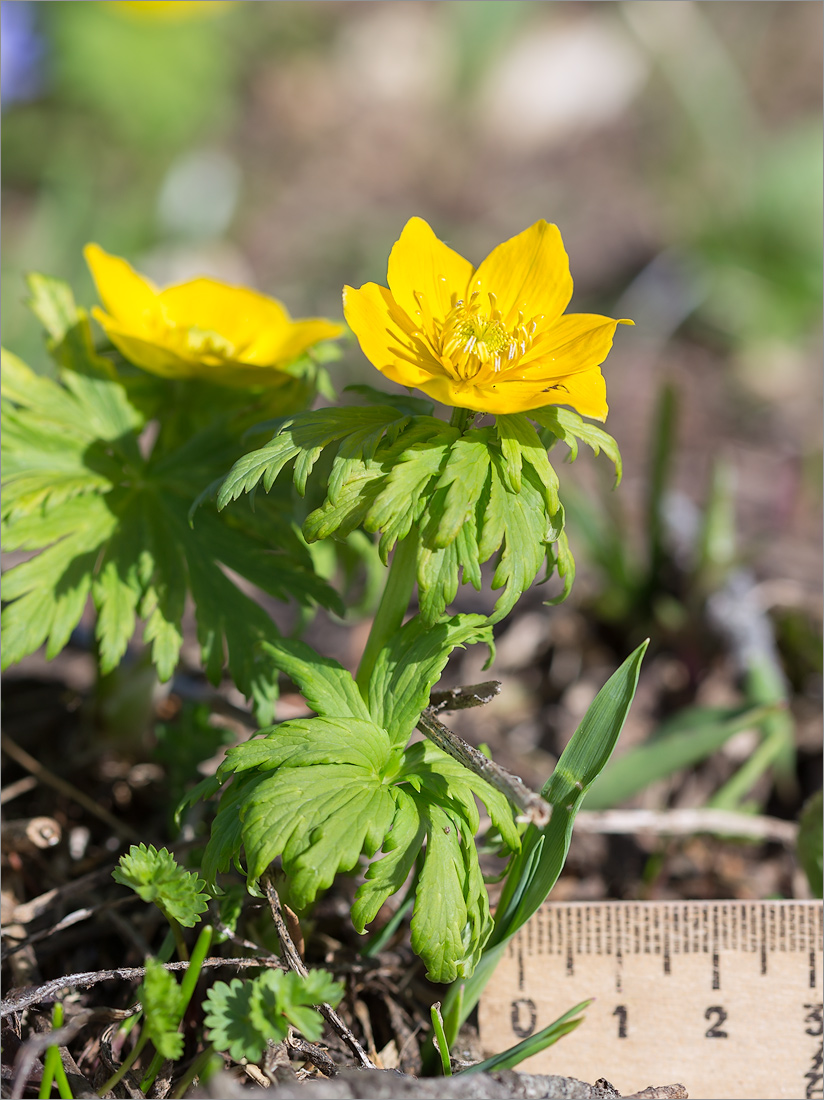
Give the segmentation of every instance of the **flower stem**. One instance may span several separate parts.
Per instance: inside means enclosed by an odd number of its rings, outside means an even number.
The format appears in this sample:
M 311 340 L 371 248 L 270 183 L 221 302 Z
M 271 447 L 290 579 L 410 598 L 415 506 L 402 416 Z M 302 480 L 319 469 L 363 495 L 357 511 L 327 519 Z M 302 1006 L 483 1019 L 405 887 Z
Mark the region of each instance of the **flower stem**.
M 452 411 L 450 422 L 450 426 L 457 427 L 462 434 L 475 418 L 476 414 L 473 410 L 464 409 L 455 407 Z
M 365 697 L 369 682 L 378 654 L 399 629 L 407 612 L 416 578 L 418 535 L 414 526 L 408 536 L 396 546 L 381 600 L 372 625 L 356 677 L 356 682 L 361 692 Z

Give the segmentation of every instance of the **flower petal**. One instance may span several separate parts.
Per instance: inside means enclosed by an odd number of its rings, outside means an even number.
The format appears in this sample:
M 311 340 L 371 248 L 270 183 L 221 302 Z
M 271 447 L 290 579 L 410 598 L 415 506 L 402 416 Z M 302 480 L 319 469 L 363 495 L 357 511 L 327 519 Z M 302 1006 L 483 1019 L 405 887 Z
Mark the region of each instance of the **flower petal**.
M 225 284 L 210 278 L 198 278 L 193 280 L 168 287 L 160 292 L 160 301 L 167 320 L 175 325 L 186 328 L 195 328 L 217 332 L 237 348 L 251 347 L 260 332 L 268 331 L 279 336 L 290 324 L 289 315 L 281 303 L 274 299 L 245 288 Z
M 343 333 L 343 326 L 320 318 L 308 318 L 291 322 L 288 330 L 281 334 L 281 339 L 276 348 L 272 347 L 271 354 L 267 356 L 265 338 L 266 334 L 262 334 L 254 347 L 242 356 L 243 361 L 252 364 L 268 365 L 275 362 L 287 364 L 321 341 L 335 339 Z
M 524 379 L 550 378 L 561 378 L 587 370 L 604 362 L 612 346 L 617 324 L 634 324 L 627 320 L 618 320 L 594 314 L 568 314 L 560 318 L 544 332 L 513 370 L 513 374 Z
M 84 249 L 84 256 L 92 275 L 101 301 L 113 318 L 122 325 L 139 330 L 147 330 L 151 319 L 161 314 L 157 288 L 147 279 L 137 273 L 125 259 L 106 253 L 98 244 L 90 243 Z
M 177 354 L 168 346 L 125 329 L 116 321 L 97 307 L 92 307 L 92 314 L 104 330 L 112 343 L 129 362 L 161 377 L 176 378 L 188 378 L 195 377 L 197 373 L 197 363 L 184 358 Z
M 499 414 L 504 413 L 525 412 L 552 404 L 569 405 L 582 415 L 603 421 L 607 418 L 606 384 L 600 370 L 597 366 L 548 385 L 538 384 L 533 381 L 504 381 L 493 383 L 483 388 L 479 395 L 483 402 L 482 408 L 486 411 Z
M 434 375 L 444 375 L 444 369 L 431 353 L 425 341 L 411 335 L 411 322 L 397 304 L 388 290 L 374 283 L 366 283 L 359 290 L 345 285 L 343 295 L 343 308 L 347 322 L 356 336 L 365 355 L 378 370 L 401 385 L 419 387 Z
M 457 299 L 464 297 L 474 269 L 472 264 L 438 239 L 428 223 L 419 217 L 413 217 L 407 223 L 389 256 L 387 278 L 389 287 L 396 302 L 406 313 L 414 324 L 425 330 L 427 320 L 421 313 L 415 295 L 416 291 L 425 298 L 432 316 L 439 320 L 445 317 Z
M 561 315 L 571 299 L 573 286 L 568 259 L 558 227 L 541 220 L 526 230 L 495 248 L 481 264 L 471 282 L 471 289 L 480 291 L 482 298 L 489 292 L 494 293 L 505 324 L 509 327 L 517 321 L 518 312 L 522 311 L 527 322 L 538 315 L 543 315 L 549 324 Z

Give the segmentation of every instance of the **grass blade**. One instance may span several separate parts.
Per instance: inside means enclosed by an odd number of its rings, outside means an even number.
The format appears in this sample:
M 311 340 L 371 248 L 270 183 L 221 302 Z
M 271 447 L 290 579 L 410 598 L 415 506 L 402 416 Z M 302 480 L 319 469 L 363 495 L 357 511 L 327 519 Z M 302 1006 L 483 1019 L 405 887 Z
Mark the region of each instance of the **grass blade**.
M 570 844 L 574 819 L 590 787 L 608 762 L 625 721 L 636 690 L 642 660 L 649 643 L 647 639 L 624 662 L 599 692 L 560 758 L 554 772 L 540 793 L 554 808 L 549 824 L 541 829 L 531 825 L 525 833 L 521 851 L 515 858 L 507 876 L 495 917 L 495 927 L 474 973 L 462 983 L 455 983 L 445 998 L 446 1033 L 453 1036 L 476 1004 L 507 942 L 547 898 L 563 867 Z
M 465 1074 L 513 1068 L 526 1059 L 539 1053 L 579 1026 L 584 1020 L 584 1016 L 580 1015 L 592 1002 L 591 998 L 573 1007 L 551 1024 L 513 1046 L 464 1070 L 461 1075 Z

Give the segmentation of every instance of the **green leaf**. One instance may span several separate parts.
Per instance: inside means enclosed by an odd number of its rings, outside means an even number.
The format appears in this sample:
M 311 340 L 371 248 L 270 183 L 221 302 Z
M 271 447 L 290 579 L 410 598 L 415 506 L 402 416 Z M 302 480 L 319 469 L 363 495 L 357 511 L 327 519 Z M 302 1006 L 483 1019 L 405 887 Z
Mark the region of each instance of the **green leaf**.
M 146 902 L 154 902 L 166 916 L 186 927 L 192 927 L 199 922 L 201 913 L 208 907 L 209 896 L 202 891 L 205 882 L 195 874 L 180 867 L 166 848 L 157 849 L 152 845 L 141 844 L 130 846 L 129 853 L 121 857 L 118 866 L 111 874 L 115 881 L 132 889 Z
M 466 522 L 474 518 L 475 508 L 489 477 L 490 454 L 489 445 L 493 434 L 491 429 L 471 429 L 458 438 L 450 448 L 447 461 L 437 485 L 437 490 L 446 490 L 443 510 L 437 523 L 432 542 L 436 548 L 444 548 L 455 540 Z
M 285 1037 L 289 1028 L 286 1020 L 269 1026 L 264 1035 L 251 1021 L 251 1004 L 254 993 L 254 982 L 234 979 L 229 983 L 215 982 L 204 999 L 204 1023 L 209 1033 L 209 1040 L 216 1050 L 228 1052 L 232 1059 L 239 1062 L 245 1059 L 256 1063 L 262 1055 L 270 1038 L 277 1041 Z
M 230 984 L 215 982 L 204 1000 L 205 1020 L 211 1042 L 217 1050 L 228 1051 L 234 1061 L 259 1062 L 269 1040 L 278 1041 L 286 1037 L 290 1023 L 312 1041 L 320 1039 L 323 1028 L 323 1018 L 311 1005 L 326 1003 L 335 1008 L 343 995 L 344 987 L 325 970 L 312 969 L 303 977 L 293 972 L 268 970 L 254 980 L 243 982 L 235 978 Z
M 580 1015 L 592 1003 L 591 999 L 580 1003 L 569 1010 L 549 1025 L 506 1050 L 474 1064 L 463 1070 L 462 1074 L 482 1072 L 495 1072 L 505 1069 L 512 1069 L 523 1061 L 539 1053 L 555 1043 L 565 1035 L 576 1029 L 584 1020 L 584 1016 Z
M 589 789 L 608 761 L 625 722 L 636 688 L 642 659 L 648 645 L 646 640 L 630 655 L 599 692 L 562 754 L 554 771 L 541 793 L 553 808 L 549 824 L 541 830 L 530 824 L 523 838 L 521 850 L 512 861 L 496 911 L 495 928 L 481 962 L 464 987 L 460 1007 L 456 993 L 449 992 L 445 1014 L 450 1035 L 474 1008 L 508 941 L 544 902 L 562 870 L 570 844 L 574 819 Z
M 720 749 L 735 733 L 759 724 L 771 708 L 761 706 L 741 708 L 694 708 L 679 713 L 647 743 L 636 747 L 610 762 L 593 784 L 586 801 L 588 811 L 607 809 L 625 801 L 654 782 L 694 765 Z
M 440 677 L 452 651 L 457 647 L 480 642 L 491 643 L 492 635 L 486 616 L 478 615 L 457 615 L 429 627 L 419 615 L 408 621 L 379 653 L 370 678 L 367 695 L 370 713 L 377 724 L 389 731 L 392 745 L 405 745 L 423 710 L 429 703 L 430 690 Z
M 296 973 L 269 970 L 253 982 L 253 992 L 250 1002 L 250 1022 L 263 1034 L 275 1025 L 282 1027 L 284 1020 L 290 1023 L 308 1039 L 316 1043 L 321 1037 L 324 1025 L 323 1017 L 312 1006 L 325 1003 L 335 1007 L 343 997 L 344 985 L 334 980 L 329 972 L 319 969 L 311 969 L 305 977 Z
M 384 532 L 380 542 L 381 556 L 385 563 L 396 541 L 405 538 L 426 505 L 427 489 L 439 475 L 446 460 L 449 447 L 457 432 L 453 431 L 451 435 L 441 435 L 429 440 L 411 444 L 402 451 L 383 480 L 381 489 L 365 518 L 364 527 L 368 532 Z
M 398 809 L 383 848 L 385 855 L 371 863 L 356 896 L 351 916 L 357 930 L 362 932 L 387 898 L 404 884 L 425 839 L 426 846 L 417 885 L 415 908 L 411 925 L 413 948 L 426 963 L 429 980 L 447 982 L 472 973 L 492 928 L 487 895 L 473 838 L 480 824 L 475 795 L 484 802 L 505 843 L 515 850 L 521 843 L 511 808 L 504 797 L 428 741 L 411 745 L 404 753 L 403 768 L 393 789 Z
M 412 793 L 403 787 L 393 787 L 392 792 L 397 807 L 386 837 L 381 847 L 383 855 L 369 864 L 364 881 L 357 890 L 351 912 L 354 927 L 361 935 L 376 916 L 384 902 L 404 885 L 419 854 L 426 837 L 426 827 Z
M 263 648 L 270 656 L 275 667 L 290 677 L 297 685 L 310 707 L 322 716 L 345 716 L 370 721 L 370 713 L 350 673 L 335 661 L 321 656 L 304 643 L 296 640 L 279 639 L 274 643 L 264 643 Z
M 496 603 L 491 622 L 498 622 L 507 615 L 525 590 L 530 586 L 546 560 L 548 545 L 562 538 L 563 509 L 551 516 L 546 512 L 545 496 L 536 474 L 528 467 L 523 470 L 520 492 L 516 493 L 507 487 L 503 470 L 498 462 L 493 461 L 490 497 L 480 539 L 480 560 L 485 561 L 496 550 L 502 538 L 504 543 L 492 581 L 492 589 L 504 588 L 504 592 Z
M 574 558 L 570 549 L 566 531 L 562 530 L 559 534 L 556 543 L 548 551 L 548 577 L 555 570 L 563 581 L 562 593 L 544 602 L 548 606 L 557 605 L 565 600 L 571 591 L 574 582 L 576 569 Z
M 423 398 L 413 396 L 407 393 L 389 394 L 367 384 L 355 384 L 344 387 L 344 392 L 353 393 L 366 400 L 368 404 L 390 406 L 403 414 L 410 416 L 431 416 L 434 408 L 433 402 Z
M 259 642 L 276 640 L 278 632 L 269 615 L 225 571 L 237 574 L 274 598 L 344 610 L 335 590 L 317 576 L 305 542 L 276 493 L 255 511 L 247 500 L 221 518 L 210 504 L 198 509 L 193 526 L 186 517 L 192 501 L 225 470 L 240 450 L 239 431 L 228 415 L 214 417 L 214 409 L 204 397 L 205 428 L 188 406 L 169 406 L 160 410 L 160 432 L 149 456 L 142 455 L 137 440 L 144 418 L 129 402 L 125 389 L 95 353 L 82 314 L 68 315 L 70 297 L 47 280 L 36 283 L 39 310 L 48 321 L 63 365 L 60 382 L 38 377 L 13 356 L 4 358 L 3 447 L 3 548 L 41 551 L 36 557 L 8 571 L 3 580 L 4 668 L 46 643 L 48 658 L 58 654 L 79 621 L 90 593 L 98 613 L 96 628 L 102 672 L 112 671 L 124 655 L 139 616 L 145 623 L 144 636 L 161 680 L 173 675 L 182 645 L 182 620 L 189 592 L 194 597 L 199 639 L 208 677 L 217 683 L 226 664 L 239 689 L 254 702 L 260 721 L 271 719 L 276 689 L 271 660 L 259 649 Z
M 616 472 L 616 486 L 620 483 L 622 472 L 622 462 L 617 443 L 609 434 L 596 425 L 584 420 L 576 413 L 560 406 L 549 406 L 545 408 L 529 411 L 529 417 L 548 429 L 570 448 L 570 459 L 574 461 L 578 452 L 578 440 L 585 442 L 597 456 L 602 449 L 613 464 Z
M 7 603 L 2 612 L 3 651 L 2 668 L 12 665 L 47 641 L 47 656 L 53 657 L 64 647 L 82 615 L 91 585 L 91 576 L 101 546 L 114 530 L 116 520 L 98 497 L 82 501 L 78 499 L 65 502 L 58 519 L 69 532 L 37 556 L 10 569 L 2 577 L 2 597 Z M 47 525 L 49 542 L 54 535 L 55 527 Z M 29 525 L 27 543 L 33 539 Z
M 181 989 L 172 973 L 166 970 L 157 959 L 150 957 L 146 959 L 146 973 L 137 993 L 143 1009 L 143 1026 L 160 1056 L 175 1060 L 182 1056 L 184 1037 L 178 1030 L 183 1009 Z
M 262 480 L 267 493 L 280 472 L 289 462 L 296 460 L 294 478 L 298 490 L 303 496 L 308 475 L 324 448 L 349 436 L 366 430 L 367 434 L 361 437 L 366 444 L 373 432 L 381 433 L 394 423 L 408 419 L 389 406 L 363 408 L 359 407 L 329 408 L 297 414 L 282 425 L 277 435 L 265 446 L 240 458 L 231 469 L 218 493 L 217 506 L 221 510 L 231 501 L 254 488 Z
M 362 851 L 373 854 L 383 841 L 395 812 L 394 800 L 384 779 L 393 757 L 387 734 L 373 723 L 349 718 L 318 718 L 280 724 L 265 740 L 253 740 L 230 751 L 220 771 L 221 777 L 254 769 L 253 779 L 237 798 L 222 799 L 212 836 L 204 856 L 203 869 L 210 878 L 239 855 L 240 843 L 244 848 L 250 884 L 257 880 L 276 857 L 281 856 L 296 907 L 303 908 L 311 902 L 319 891 L 328 887 L 338 871 L 353 869 Z
M 799 821 L 799 831 L 797 845 L 798 859 L 806 874 L 813 896 L 821 898 L 824 891 L 823 871 L 824 859 L 824 843 L 822 839 L 822 793 L 820 789 L 806 800 Z

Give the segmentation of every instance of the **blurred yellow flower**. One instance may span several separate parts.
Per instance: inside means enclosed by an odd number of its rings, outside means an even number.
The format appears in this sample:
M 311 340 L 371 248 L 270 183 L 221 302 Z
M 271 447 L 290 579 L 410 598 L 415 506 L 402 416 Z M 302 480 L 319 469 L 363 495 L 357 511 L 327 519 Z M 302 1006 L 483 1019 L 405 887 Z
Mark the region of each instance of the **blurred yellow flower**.
M 91 312 L 111 341 L 128 361 L 154 374 L 170 378 L 197 379 L 233 386 L 276 386 L 292 377 L 284 368 L 318 342 L 338 337 L 343 331 L 341 326 L 320 318 L 292 320 L 281 302 L 246 288 L 233 286 L 206 277 L 158 290 L 152 282 L 137 273 L 125 260 L 107 253 L 96 244 L 88 244 L 84 254 L 106 312 L 95 306 Z
M 211 16 L 228 7 L 232 0 L 113 0 L 111 9 L 134 20 L 148 22 L 177 22 Z
M 604 421 L 608 411 L 605 382 L 599 368 L 610 350 L 617 323 L 633 324 L 594 314 L 564 314 L 573 292 L 568 260 L 558 228 L 542 220 L 494 249 L 477 269 L 438 239 L 424 219 L 410 218 L 389 255 L 387 289 L 371 282 L 358 289 L 344 287 L 344 313 L 366 356 L 385 376 L 402 385 L 419 389 L 443 404 L 493 414 L 522 412 L 552 404 L 570 405 L 582 414 Z

